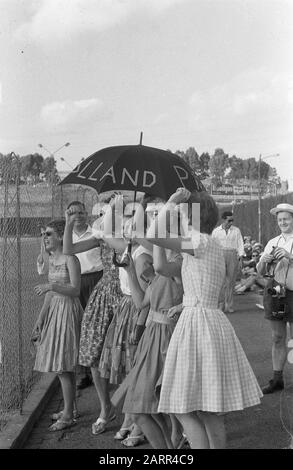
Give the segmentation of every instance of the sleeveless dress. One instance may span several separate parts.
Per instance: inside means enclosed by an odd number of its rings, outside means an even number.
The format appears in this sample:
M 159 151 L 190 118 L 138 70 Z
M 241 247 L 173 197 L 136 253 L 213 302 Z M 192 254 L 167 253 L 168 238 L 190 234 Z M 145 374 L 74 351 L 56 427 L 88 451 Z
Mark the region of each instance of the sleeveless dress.
M 98 367 L 107 331 L 113 317 L 115 308 L 122 296 L 117 269 L 112 263 L 112 256 L 110 248 L 103 250 L 103 258 L 104 272 L 103 277 L 95 286 L 91 294 L 84 312 L 81 328 L 81 333 L 79 351 L 79 364 L 83 366 L 92 367 Z
M 80 334 L 80 328 L 83 312 L 83 310 L 78 297 L 73 297 L 55 293 L 50 302 L 48 313 L 42 328 L 40 341 L 37 347 L 34 369 L 41 372 L 74 372 L 78 363 L 79 342 Z M 54 282 L 65 285 L 70 283 L 69 272 L 65 261 L 61 264 L 55 265 L 51 257 L 49 260 L 49 276 L 48 274 L 49 283 Z
M 150 309 L 146 324 L 146 327 L 137 347 L 133 367 L 121 385 L 114 394 L 111 400 L 115 407 L 124 400 L 123 413 L 140 413 L 153 414 L 158 413 L 159 393 L 162 381 L 163 370 L 168 347 L 173 332 L 176 324 L 176 320 L 167 318 L 168 311 L 171 307 L 182 303 L 183 288 L 173 279 L 157 274 L 149 286 L 150 294 Z
M 106 334 L 99 365 L 99 369 L 101 377 L 108 378 L 111 384 L 120 384 L 131 369 L 133 364 L 134 356 L 137 346 L 129 343 L 130 336 L 136 324 L 139 311 L 135 306 L 131 296 L 131 292 L 128 283 L 128 276 L 124 268 L 119 268 L 119 273 L 120 285 L 123 295 L 115 310 L 114 315 Z M 134 263 L 141 254 L 145 253 L 149 254 L 151 253 L 139 245 L 132 253 Z
M 192 231 L 192 242 L 195 256 L 183 253 L 182 276 L 184 291 L 183 303 L 184 307 L 171 338 L 166 359 L 159 404 L 159 412 L 170 413 L 186 413 L 198 410 L 212 412 L 226 412 L 243 409 L 260 403 L 262 393 L 245 354 L 232 326 L 226 316 L 218 307 L 218 300 L 225 273 L 225 265 L 221 248 L 211 236 Z

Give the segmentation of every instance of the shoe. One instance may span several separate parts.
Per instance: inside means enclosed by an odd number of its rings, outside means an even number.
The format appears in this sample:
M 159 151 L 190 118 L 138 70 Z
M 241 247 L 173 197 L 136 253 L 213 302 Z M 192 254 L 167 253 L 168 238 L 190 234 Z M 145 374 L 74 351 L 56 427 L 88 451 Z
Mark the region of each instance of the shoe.
M 144 433 L 139 435 L 135 436 L 129 436 L 125 439 L 121 441 L 122 444 L 127 447 L 135 447 L 139 445 L 144 443 L 145 439 Z
M 264 306 L 262 304 L 257 303 L 255 304 L 257 308 L 258 307 L 260 309 L 264 310 Z
M 116 414 L 115 413 L 111 416 L 107 419 L 108 420 L 99 417 L 96 422 L 92 424 L 92 434 L 97 435 L 101 434 L 101 433 L 105 432 L 107 425 L 116 418 Z
M 128 427 L 123 427 L 115 434 L 114 439 L 118 440 L 122 440 L 126 438 L 131 431 L 132 431 L 133 425 L 132 425 Z
M 60 418 L 53 424 L 49 427 L 49 431 L 52 432 L 60 431 L 70 427 L 76 424 L 76 422 L 74 419 L 66 420 Z
M 233 313 L 236 311 L 232 308 L 227 308 L 225 311 L 228 313 Z
M 59 411 L 61 412 L 54 413 L 51 415 L 51 419 L 54 420 L 59 420 L 63 415 L 63 411 Z M 73 418 L 74 420 L 80 417 L 80 416 L 77 410 L 74 410 L 73 413 Z
M 268 385 L 262 388 L 262 393 L 265 394 L 270 394 L 284 389 L 284 384 L 283 380 L 277 380 L 271 379 L 273 380 L 270 380 Z
M 77 385 L 77 389 L 80 390 L 84 389 L 93 384 L 92 380 L 90 376 L 86 376 L 82 378 Z

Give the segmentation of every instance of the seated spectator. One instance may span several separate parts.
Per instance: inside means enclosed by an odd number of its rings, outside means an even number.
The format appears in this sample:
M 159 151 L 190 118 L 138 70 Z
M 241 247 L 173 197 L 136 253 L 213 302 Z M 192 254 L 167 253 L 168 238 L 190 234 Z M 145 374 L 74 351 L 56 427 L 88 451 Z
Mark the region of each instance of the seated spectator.
M 252 245 L 249 243 L 245 243 L 244 246 L 244 251 L 245 253 L 242 259 L 242 267 L 245 267 L 249 265 L 251 261 L 252 251 Z
M 240 283 L 235 286 L 235 294 L 242 294 L 246 291 L 253 290 L 257 287 L 264 288 L 267 282 L 267 281 L 263 276 L 258 274 L 256 268 L 257 263 L 258 263 L 260 258 L 260 254 L 259 250 L 253 250 L 251 259 L 250 264 L 242 269 L 243 278 L 241 279 Z
M 245 245 L 246 243 L 251 244 L 251 241 L 252 237 L 247 235 L 248 236 L 244 236 L 243 238 L 244 242 Z

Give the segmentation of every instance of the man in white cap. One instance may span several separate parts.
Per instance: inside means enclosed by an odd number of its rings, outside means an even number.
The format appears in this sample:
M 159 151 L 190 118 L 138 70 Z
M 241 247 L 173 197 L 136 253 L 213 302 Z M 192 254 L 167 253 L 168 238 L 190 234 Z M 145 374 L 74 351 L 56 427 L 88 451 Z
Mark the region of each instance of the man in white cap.
M 269 267 L 273 265 L 273 274 L 275 281 L 286 287 L 285 304 L 286 306 L 284 315 L 282 319 L 276 317 L 270 312 L 265 312 L 265 318 L 269 319 L 271 324 L 273 344 L 272 347 L 273 376 L 268 385 L 263 388 L 263 394 L 273 393 L 284 388 L 283 373 L 283 369 L 286 363 L 287 351 L 286 343 L 287 321 L 290 327 L 290 336 L 293 337 L 293 204 L 282 203 L 270 210 L 271 214 L 276 215 L 278 224 L 281 234 L 268 242 L 257 266 L 257 271 L 262 275 L 268 272 Z

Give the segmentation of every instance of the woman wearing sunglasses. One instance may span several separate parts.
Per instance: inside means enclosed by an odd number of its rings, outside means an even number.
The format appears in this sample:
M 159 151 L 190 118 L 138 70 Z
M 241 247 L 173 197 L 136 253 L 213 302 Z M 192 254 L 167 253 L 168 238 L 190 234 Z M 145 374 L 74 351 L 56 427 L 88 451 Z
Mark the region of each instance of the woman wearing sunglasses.
M 83 310 L 79 300 L 80 286 L 80 265 L 76 256 L 63 255 L 63 237 L 65 225 L 65 220 L 53 220 L 48 223 L 43 235 L 44 247 L 49 256 L 49 266 L 48 283 L 37 285 L 34 292 L 40 296 L 45 295 L 44 303 L 34 329 L 33 336 L 38 337 L 36 356 L 34 369 L 41 372 L 57 372 L 61 385 L 64 402 L 64 409 L 59 413 L 55 413 L 52 418 L 57 421 L 49 427 L 50 431 L 57 431 L 62 430 L 74 424 L 75 384 L 75 370 L 78 363 L 78 355 L 80 328 Z

